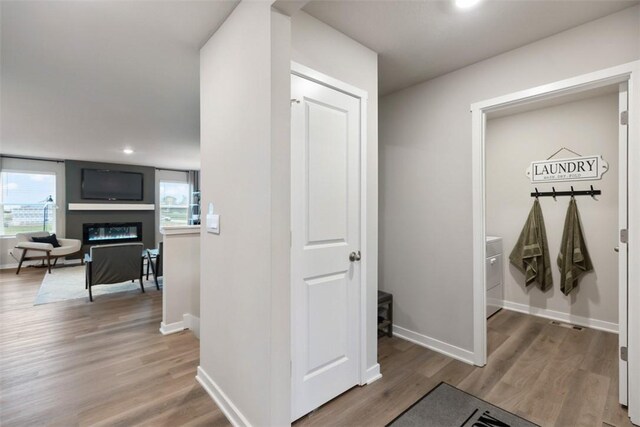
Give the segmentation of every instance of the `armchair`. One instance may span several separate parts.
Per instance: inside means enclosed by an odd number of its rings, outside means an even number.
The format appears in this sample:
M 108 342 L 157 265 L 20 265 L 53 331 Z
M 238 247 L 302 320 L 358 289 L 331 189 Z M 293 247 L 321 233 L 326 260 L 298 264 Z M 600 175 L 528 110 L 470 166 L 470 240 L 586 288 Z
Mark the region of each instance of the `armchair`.
M 19 263 L 16 274 L 19 274 L 24 261 L 39 260 L 46 260 L 49 274 L 51 271 L 51 260 L 54 259 L 53 266 L 57 264 L 58 258 L 70 255 L 80 251 L 81 247 L 81 240 L 57 238 L 60 247 L 53 248 L 53 244 L 33 242 L 31 237 L 46 237 L 50 235 L 48 232 L 42 231 L 43 232 L 20 233 L 16 234 L 17 244 L 10 252 L 11 254 Z
M 84 260 L 86 267 L 86 288 L 88 289 L 90 301 L 93 301 L 91 286 L 120 283 L 131 280 L 139 280 L 142 293 L 145 292 L 142 279 L 143 273 L 143 260 L 142 255 L 144 247 L 142 243 L 125 243 L 123 244 L 118 244 L 94 246 L 90 248 L 90 253 L 85 255 Z

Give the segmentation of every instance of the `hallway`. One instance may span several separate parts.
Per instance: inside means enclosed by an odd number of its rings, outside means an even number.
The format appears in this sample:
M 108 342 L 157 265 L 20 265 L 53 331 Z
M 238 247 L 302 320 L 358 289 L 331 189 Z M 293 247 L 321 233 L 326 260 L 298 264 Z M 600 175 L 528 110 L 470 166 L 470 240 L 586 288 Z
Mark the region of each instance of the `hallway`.
M 162 294 L 151 288 L 144 294 L 133 292 L 100 297 L 92 304 L 80 300 L 36 306 L 32 305 L 45 270 L 28 268 L 17 277 L 11 269 L 0 273 L 0 335 L 3 345 L 0 351 L 1 425 L 6 426 L 33 424 L 58 425 L 194 425 L 227 426 L 227 420 L 194 378 L 199 360 L 198 342 L 188 331 L 163 337 L 158 331 L 161 317 Z M 489 320 L 489 364 L 482 370 L 400 339 L 383 337 L 379 341 L 379 358 L 384 378 L 365 387 L 356 387 L 298 421 L 296 426 L 383 426 L 439 383 L 444 381 L 543 426 L 630 426 L 626 412 L 617 403 L 616 335 L 589 329 L 575 330 L 551 324 L 545 319 L 503 310 Z

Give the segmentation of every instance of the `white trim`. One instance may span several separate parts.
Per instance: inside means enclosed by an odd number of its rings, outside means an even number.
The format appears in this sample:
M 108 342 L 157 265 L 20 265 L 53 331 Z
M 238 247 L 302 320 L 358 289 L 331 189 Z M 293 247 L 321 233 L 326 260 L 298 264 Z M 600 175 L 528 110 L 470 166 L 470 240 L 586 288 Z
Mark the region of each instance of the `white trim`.
M 628 379 L 628 404 L 630 418 L 633 423 L 640 425 L 640 326 L 640 267 L 640 250 L 630 250 L 628 254 L 628 278 L 627 335 L 628 361 L 627 365 Z M 628 91 L 629 100 L 628 111 L 628 182 L 635 185 L 628 185 L 628 207 L 629 231 L 628 248 L 640 248 L 640 227 L 630 222 L 640 217 L 640 187 L 636 184 L 640 178 L 640 84 L 639 80 L 640 70 L 640 60 L 630 65 L 634 70 L 630 73 Z
M 0 270 L 9 269 L 17 269 L 18 263 L 12 263 L 10 264 L 4 264 L 0 265 Z M 24 262 L 23 265 L 23 266 L 27 266 Z
M 155 210 L 155 204 L 134 204 L 112 203 L 68 203 L 68 210 L 73 211 L 151 211 Z
M 557 321 L 590 328 L 617 334 L 618 332 L 618 324 L 614 323 L 570 314 L 553 310 L 541 308 L 509 301 L 503 301 L 501 305 L 504 309 Z
M 56 266 L 66 265 L 64 266 L 71 265 L 81 265 L 81 259 L 70 259 L 60 258 Z M 15 263 L 5 264 L 0 265 L 0 270 L 9 269 L 17 269 L 19 263 Z M 40 265 L 41 261 L 25 261 L 23 264 L 23 268 L 36 265 Z
M 418 333 L 396 325 L 393 325 L 393 335 L 397 337 L 414 343 L 421 346 L 445 355 L 454 359 L 470 364 L 474 364 L 474 353 L 468 350 L 452 345 L 431 337 Z
M 361 183 L 360 194 L 361 227 L 360 234 L 360 249 L 362 256 L 360 263 L 361 272 L 360 297 L 360 356 L 359 361 L 360 385 L 367 384 L 368 379 L 367 358 L 367 274 L 368 260 L 366 248 L 367 224 L 367 174 L 368 170 L 367 153 L 367 114 L 368 92 L 348 84 L 298 63 L 291 61 L 291 74 L 339 91 L 356 98 L 360 99 L 360 158 Z M 368 369 L 376 369 L 374 365 Z
M 382 375 L 380 371 L 380 366 L 377 362 L 375 365 L 371 367 L 366 370 L 366 385 L 368 385 L 382 378 Z
M 201 230 L 201 225 L 185 225 L 183 226 L 168 226 L 160 227 L 160 233 L 163 235 L 200 234 Z
M 366 91 L 358 91 L 360 100 L 360 122 L 361 130 L 360 135 L 361 139 L 360 144 L 360 171 L 361 175 L 360 196 L 360 210 L 361 214 L 360 237 L 360 244 L 362 256 L 360 263 L 360 275 L 361 279 L 360 294 L 360 339 L 361 343 L 360 350 L 360 381 L 368 383 L 371 381 L 368 375 L 367 362 L 367 334 L 368 330 L 367 325 L 367 273 L 368 263 L 367 240 L 367 175 L 368 171 L 367 150 L 368 139 L 367 138 L 367 97 L 368 95 Z
M 200 318 L 189 313 L 185 313 L 183 316 L 183 321 L 185 328 L 190 330 L 199 340 L 200 336 Z
M 182 321 L 175 322 L 167 324 L 161 321 L 160 331 L 163 335 L 167 335 L 179 332 L 186 330 L 191 330 L 198 339 L 200 336 L 200 318 L 189 313 L 184 313 Z
M 313 81 L 317 83 L 337 90 L 351 96 L 367 101 L 368 99 L 368 92 L 364 90 L 348 84 L 322 73 L 293 61 L 291 63 L 291 74 Z
M 486 114 L 490 112 L 505 109 L 512 106 L 526 104 L 541 100 L 576 93 L 625 81 L 629 82 L 629 97 L 628 182 L 640 182 L 640 86 L 637 82 L 640 71 L 640 60 L 617 66 L 487 100 L 471 104 L 472 122 L 473 241 L 473 286 L 474 356 L 475 364 L 483 366 L 486 361 L 485 268 L 485 143 L 484 138 Z M 629 416 L 633 423 L 640 424 L 640 365 L 636 366 L 640 358 L 640 327 L 628 328 L 628 340 Z M 629 285 L 628 302 L 628 319 L 620 319 L 620 329 L 624 330 L 626 321 L 628 326 L 640 324 L 640 286 L 636 286 L 640 278 L 640 251 L 630 251 L 628 255 L 628 281 Z M 629 185 L 628 192 L 629 218 L 638 218 L 640 214 L 640 186 Z M 640 247 L 640 228 L 629 224 L 629 247 Z
M 627 244 L 618 241 L 618 281 L 619 335 L 618 343 L 620 347 L 628 347 L 628 332 L 627 328 L 628 310 L 628 251 Z M 618 204 L 622 206 L 628 206 L 629 176 L 627 168 L 628 164 L 629 148 L 628 144 L 629 134 L 628 126 L 618 122 L 618 151 L 619 155 L 618 164 Z M 628 363 L 620 359 L 619 363 L 618 400 L 621 405 L 628 406 L 629 382 Z M 618 112 L 629 111 L 629 81 L 619 84 L 618 93 Z M 629 229 L 628 209 L 618 209 L 618 229 Z
M 502 110 L 517 105 L 522 105 L 538 101 L 582 92 L 626 81 L 637 66 L 637 61 L 632 62 L 555 82 L 516 92 L 471 104 L 471 110 L 481 110 L 485 112 Z
M 472 164 L 473 218 L 473 294 L 473 314 L 474 322 L 473 326 L 474 338 L 473 344 L 474 364 L 478 366 L 486 365 L 487 355 L 486 332 L 486 286 L 485 282 L 486 276 L 485 268 L 486 252 L 485 207 L 485 175 L 484 171 L 485 157 L 484 139 L 486 120 L 485 114 L 480 110 L 472 110 L 472 152 L 473 160 Z
M 230 422 L 233 425 L 237 427 L 251 426 L 246 417 L 242 414 L 238 408 L 223 391 L 204 370 L 201 366 L 198 365 L 196 379 L 215 402 L 219 408 Z
M 162 322 L 159 330 L 163 335 L 167 335 L 183 331 L 184 330 L 188 328 L 185 325 L 184 320 L 180 321 L 174 323 L 166 324 Z

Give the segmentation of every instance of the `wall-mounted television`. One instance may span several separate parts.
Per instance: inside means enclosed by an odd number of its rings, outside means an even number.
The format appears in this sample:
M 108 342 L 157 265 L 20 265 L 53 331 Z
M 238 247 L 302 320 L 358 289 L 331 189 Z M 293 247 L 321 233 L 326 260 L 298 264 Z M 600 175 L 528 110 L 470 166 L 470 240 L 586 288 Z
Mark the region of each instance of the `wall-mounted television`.
M 143 173 L 122 171 L 91 169 L 82 169 L 81 198 L 91 200 L 133 201 L 143 201 Z

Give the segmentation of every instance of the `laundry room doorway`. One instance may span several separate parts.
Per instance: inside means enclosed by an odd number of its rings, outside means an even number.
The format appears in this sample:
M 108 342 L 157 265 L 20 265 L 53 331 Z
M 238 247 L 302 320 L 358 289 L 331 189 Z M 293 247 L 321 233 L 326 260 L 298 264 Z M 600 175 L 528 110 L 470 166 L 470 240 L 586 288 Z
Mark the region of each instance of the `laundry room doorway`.
M 572 344 L 577 352 L 588 350 L 589 343 L 606 341 L 612 364 L 619 369 L 611 375 L 617 382 L 618 403 L 629 406 L 629 417 L 637 424 L 640 417 L 640 386 L 633 378 L 640 378 L 635 364 L 626 362 L 640 353 L 637 329 L 628 330 L 640 308 L 637 287 L 628 287 L 640 273 L 635 271 L 640 254 L 627 251 L 640 236 L 628 219 L 640 212 L 640 192 L 627 182 L 637 182 L 640 160 L 637 116 L 638 90 L 638 63 L 632 63 L 473 104 L 474 250 L 474 363 L 482 367 L 501 344 L 509 338 L 513 346 L 525 341 L 530 352 L 542 355 L 540 372 L 531 381 L 558 375 L 552 371 Z M 552 360 L 556 349 L 560 360 Z

